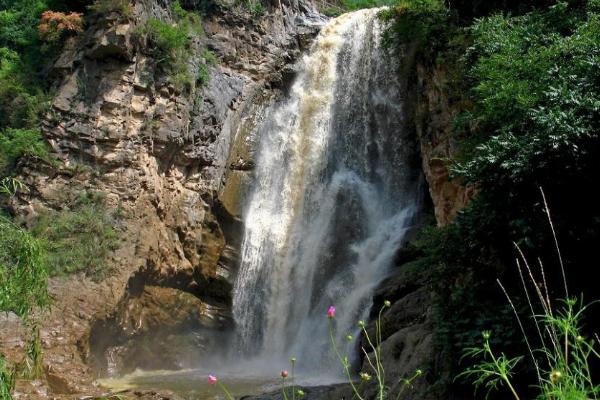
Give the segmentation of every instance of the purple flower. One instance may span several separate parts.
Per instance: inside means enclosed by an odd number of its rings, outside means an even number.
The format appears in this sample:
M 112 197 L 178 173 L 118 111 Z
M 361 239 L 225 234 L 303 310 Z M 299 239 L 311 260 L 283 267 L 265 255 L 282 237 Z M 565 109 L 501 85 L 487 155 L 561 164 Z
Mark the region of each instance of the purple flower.
M 334 306 L 330 306 L 327 311 L 327 314 L 328 318 L 333 318 L 335 317 L 336 309 Z

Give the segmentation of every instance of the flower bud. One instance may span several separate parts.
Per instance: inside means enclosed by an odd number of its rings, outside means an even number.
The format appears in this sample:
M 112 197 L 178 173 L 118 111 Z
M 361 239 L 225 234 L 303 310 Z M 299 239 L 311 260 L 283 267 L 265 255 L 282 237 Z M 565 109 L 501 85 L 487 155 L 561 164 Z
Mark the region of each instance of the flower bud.
M 562 373 L 560 371 L 556 370 L 555 370 L 551 372 L 550 377 L 550 381 L 554 384 L 558 383 L 562 377 Z
M 491 331 L 484 331 L 483 330 L 482 335 L 484 339 L 485 340 L 489 340 L 491 336 Z
M 353 340 L 353 336 L 351 335 L 347 335 L 346 338 L 347 341 L 350 342 Z
M 299 397 L 303 397 L 305 394 L 305 392 L 303 390 L 299 389 L 296 392 L 297 396 Z
M 334 306 L 330 306 L 327 311 L 327 317 L 331 319 L 335 317 L 336 309 Z
M 290 360 L 290 361 L 292 364 L 296 362 L 296 358 L 294 357 L 293 356 Z
M 371 380 L 371 375 L 370 375 L 367 373 L 361 372 L 359 375 L 361 380 L 366 382 Z
M 418 376 L 422 375 L 422 373 L 423 373 L 421 369 L 417 369 L 415 372 L 415 375 Z
M 211 374 L 209 374 L 208 377 L 208 383 L 211 385 L 213 385 L 217 383 L 217 377 Z
M 384 306 L 389 308 L 391 306 L 391 302 L 389 300 L 385 300 L 384 302 Z
M 359 320 L 358 322 L 358 326 L 362 328 L 364 328 L 366 325 L 364 321 L 363 320 Z
M 289 374 L 287 370 L 282 370 L 280 374 L 283 379 L 284 377 L 284 379 L 288 377 Z

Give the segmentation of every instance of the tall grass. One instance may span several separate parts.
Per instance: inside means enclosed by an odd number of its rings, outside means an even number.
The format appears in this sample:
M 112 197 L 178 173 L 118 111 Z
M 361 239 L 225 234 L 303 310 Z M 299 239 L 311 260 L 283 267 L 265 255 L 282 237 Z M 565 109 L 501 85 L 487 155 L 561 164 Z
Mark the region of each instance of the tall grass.
M 457 376 L 471 379 L 476 388 L 484 387 L 488 392 L 506 387 L 515 400 L 524 399 L 514 382 L 516 366 L 526 358 L 530 358 L 537 377 L 538 399 L 575 400 L 597 399 L 600 393 L 600 386 L 594 382 L 591 372 L 590 364 L 593 359 L 600 359 L 600 355 L 596 347 L 599 341 L 598 337 L 586 338 L 582 329 L 584 313 L 592 303 L 585 304 L 582 298 L 576 298 L 569 295 L 566 273 L 556 233 L 543 191 L 544 208 L 553 236 L 562 276 L 565 298 L 553 301 L 550 296 L 543 264 L 538 260 L 539 273 L 535 274 L 533 269 L 519 246 L 515 244 L 519 257 L 516 262 L 524 294 L 528 304 L 530 316 L 534 324 L 534 331 L 527 331 L 517 310 L 508 292 L 499 280 L 497 282 L 507 299 L 515 315 L 528 349 L 529 354 L 510 358 L 504 354 L 493 349 L 490 343 L 491 331 L 482 332 L 483 341 L 481 346 L 465 349 L 465 356 L 476 360 L 475 364 Z
M 14 370 L 9 367 L 6 362 L 3 356 L 0 353 L 0 400 L 12 400 L 12 396 L 11 394 L 14 387 L 15 379 L 15 375 Z

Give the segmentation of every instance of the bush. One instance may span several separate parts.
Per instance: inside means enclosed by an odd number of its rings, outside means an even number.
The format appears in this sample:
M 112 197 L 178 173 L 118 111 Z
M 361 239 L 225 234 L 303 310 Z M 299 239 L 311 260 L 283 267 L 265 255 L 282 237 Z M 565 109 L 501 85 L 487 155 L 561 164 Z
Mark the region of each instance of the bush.
M 47 98 L 40 86 L 36 86 L 27 72 L 29 67 L 23 63 L 22 59 L 16 51 L 0 47 L 0 131 L 7 127 L 32 128 L 37 127 L 39 115 L 45 106 Z
M 49 10 L 42 13 L 38 30 L 41 39 L 47 42 L 56 42 L 62 38 L 66 33 L 80 33 L 83 29 L 83 21 L 82 14 L 74 12 L 68 13 L 58 12 Z
M 389 24 L 384 33 L 384 44 L 388 46 L 402 44 L 408 44 L 415 45 L 420 54 L 417 55 L 422 62 L 434 61 L 436 52 L 439 53 L 441 45 L 446 45 L 450 38 L 456 38 L 459 34 L 451 20 L 451 13 L 442 0 L 402 0 L 394 2 L 393 6 L 380 12 L 380 17 Z
M 521 184 L 546 187 L 545 180 L 558 168 L 562 169 L 561 180 L 587 171 L 595 162 L 594 146 L 598 144 L 600 101 L 600 27 L 600 14 L 589 10 L 571 9 L 567 3 L 559 3 L 543 11 L 537 11 L 518 17 L 498 15 L 476 21 L 471 30 L 475 41 L 467 56 L 473 61 L 469 76 L 474 80 L 473 93 L 476 107 L 467 114 L 466 122 L 479 127 L 469 149 L 465 149 L 464 159 L 453 167 L 454 173 L 469 181 L 488 187 L 518 188 Z
M 47 264 L 42 243 L 28 232 L 19 227 L 4 217 L 0 217 L 0 312 L 6 312 L 11 311 L 22 317 L 28 317 L 34 307 L 47 305 L 49 300 L 47 290 Z
M 48 256 L 49 274 L 54 275 L 63 275 L 82 271 L 94 279 L 100 279 L 110 274 L 110 266 L 107 259 L 109 254 L 118 247 L 119 236 L 113 227 L 114 219 L 105 209 L 103 199 L 96 194 L 86 193 L 77 199 L 68 209 L 61 211 L 51 211 L 41 215 L 31 231 L 34 236 L 40 240 Z
M 0 134 L 0 171 L 6 171 L 13 168 L 20 157 L 28 156 L 37 157 L 43 159 L 49 159 L 49 151 L 47 146 L 43 139 L 40 131 L 35 129 L 8 129 Z
M 154 55 L 157 59 L 157 63 L 170 75 L 171 80 L 178 89 L 191 89 L 194 85 L 196 79 L 190 73 L 187 61 L 192 57 L 191 46 L 191 38 L 196 35 L 201 35 L 203 32 L 200 16 L 192 12 L 183 9 L 178 1 L 173 3 L 171 10 L 177 23 L 171 24 L 154 18 L 150 18 L 143 27 L 139 28 L 139 33 L 146 36 L 146 38 L 154 44 Z

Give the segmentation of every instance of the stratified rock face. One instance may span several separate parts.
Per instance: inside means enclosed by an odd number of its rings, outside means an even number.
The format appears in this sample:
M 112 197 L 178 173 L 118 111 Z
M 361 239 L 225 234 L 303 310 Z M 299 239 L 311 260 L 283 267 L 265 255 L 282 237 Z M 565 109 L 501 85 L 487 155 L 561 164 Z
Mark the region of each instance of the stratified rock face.
M 432 69 L 420 65 L 416 67 L 417 83 L 417 92 L 421 98 L 416 100 L 416 128 L 420 141 L 423 170 L 427 180 L 437 222 L 440 227 L 452 222 L 458 211 L 461 211 L 473 196 L 474 188 L 466 187 L 459 182 L 450 179 L 447 161 L 453 159 L 457 154 L 456 144 L 451 133 L 453 118 L 460 109 L 461 104 L 453 104 L 449 99 L 448 78 L 442 65 Z
M 237 258 L 235 251 L 239 233 L 240 200 L 253 169 L 253 138 L 246 137 L 262 113 L 294 73 L 289 67 L 320 27 L 320 18 L 309 1 L 277 1 L 260 17 L 252 16 L 240 6 L 227 7 L 216 2 L 203 22 L 205 34 L 192 39 L 192 57 L 187 61 L 191 71 L 197 71 L 203 60 L 200 50 L 211 49 L 219 62 L 210 69 L 210 81 L 187 90 L 178 90 L 161 71 L 148 46 L 135 32 L 151 17 L 171 22 L 170 1 L 140 0 L 134 2 L 134 16 L 128 19 L 113 14 L 89 17 L 87 31 L 68 42 L 50 74 L 55 83 L 56 95 L 43 122 L 43 133 L 62 164 L 58 167 L 32 162 L 23 166 L 21 176 L 30 191 L 11 201 L 13 212 L 30 224 L 41 210 L 67 208 L 68 199 L 87 189 L 104 194 L 108 208 L 119 209 L 122 245 L 111 261 L 117 269 L 115 275 L 98 284 L 77 276 L 78 283 L 51 284 L 55 303 L 42 329 L 46 358 L 57 366 L 47 369 L 51 393 L 76 393 L 91 387 L 91 373 L 82 366 L 87 357 L 117 345 L 125 349 L 123 355 L 138 351 L 141 343 L 148 344 L 146 332 L 162 325 L 165 333 L 150 344 L 160 351 L 181 339 L 181 331 L 190 326 L 219 331 L 232 327 L 229 315 L 231 282 Z M 95 341 L 102 323 L 119 332 L 113 344 Z M 114 369 L 130 370 L 135 367 L 133 360 L 114 363 Z M 153 367 L 177 368 L 176 362 L 159 365 L 148 358 L 143 362 Z M 198 349 L 211 343 L 206 334 Z M 193 1 L 181 1 L 184 7 L 193 7 Z M 60 354 L 69 354 L 69 361 L 62 360 Z M 140 327 L 131 321 L 142 321 Z M 167 312 L 182 307 L 182 311 Z

